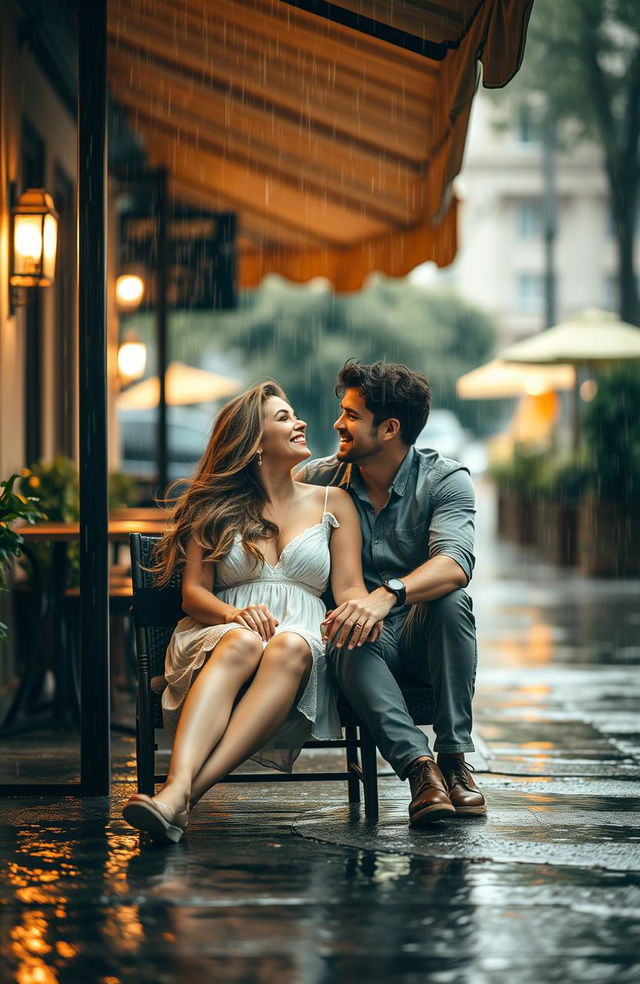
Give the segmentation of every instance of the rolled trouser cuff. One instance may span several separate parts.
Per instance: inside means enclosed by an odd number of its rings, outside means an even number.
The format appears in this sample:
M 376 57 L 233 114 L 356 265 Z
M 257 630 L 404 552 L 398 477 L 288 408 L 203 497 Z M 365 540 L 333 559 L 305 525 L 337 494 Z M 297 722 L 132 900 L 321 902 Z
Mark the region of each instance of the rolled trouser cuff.
M 463 744 L 453 745 L 445 743 L 439 743 L 438 738 L 434 743 L 434 750 L 440 754 L 445 754 L 470 753 L 476 751 L 474 744 L 471 742 Z

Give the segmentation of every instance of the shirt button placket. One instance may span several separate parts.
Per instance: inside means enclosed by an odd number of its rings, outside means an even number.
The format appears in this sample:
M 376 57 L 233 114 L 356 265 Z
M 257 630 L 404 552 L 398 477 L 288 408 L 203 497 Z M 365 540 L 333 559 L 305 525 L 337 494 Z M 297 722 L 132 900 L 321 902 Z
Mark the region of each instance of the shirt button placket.
M 380 513 L 375 518 L 373 530 L 373 554 L 376 565 L 379 569 L 381 558 L 380 554 L 381 538 L 381 524 L 379 523 L 380 517 Z

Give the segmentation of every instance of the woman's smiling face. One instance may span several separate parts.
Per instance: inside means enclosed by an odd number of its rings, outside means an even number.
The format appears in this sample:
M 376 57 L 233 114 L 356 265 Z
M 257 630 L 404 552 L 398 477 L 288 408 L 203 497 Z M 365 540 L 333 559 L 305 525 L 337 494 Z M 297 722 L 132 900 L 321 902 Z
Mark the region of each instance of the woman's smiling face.
M 271 396 L 264 403 L 263 432 L 261 442 L 262 456 L 272 460 L 283 459 L 291 461 L 291 467 L 309 457 L 311 453 L 306 442 L 306 432 L 307 424 L 296 416 L 291 406 L 279 397 Z

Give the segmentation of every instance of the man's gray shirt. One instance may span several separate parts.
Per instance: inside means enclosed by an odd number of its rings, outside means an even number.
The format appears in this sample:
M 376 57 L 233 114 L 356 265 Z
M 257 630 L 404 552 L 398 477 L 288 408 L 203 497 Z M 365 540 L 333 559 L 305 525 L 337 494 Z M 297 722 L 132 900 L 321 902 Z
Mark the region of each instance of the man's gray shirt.
M 390 486 L 388 503 L 376 514 L 364 488 L 357 466 L 341 462 L 334 456 L 312 461 L 303 466 L 296 476 L 299 481 L 322 486 L 340 486 L 349 492 L 359 514 L 363 538 L 362 555 L 364 580 L 368 590 L 372 591 L 388 578 L 402 577 L 435 556 L 446 555 L 457 562 L 469 581 L 474 569 L 474 537 L 475 493 L 468 469 L 460 463 L 444 457 L 434 450 L 420 450 L 410 447 Z

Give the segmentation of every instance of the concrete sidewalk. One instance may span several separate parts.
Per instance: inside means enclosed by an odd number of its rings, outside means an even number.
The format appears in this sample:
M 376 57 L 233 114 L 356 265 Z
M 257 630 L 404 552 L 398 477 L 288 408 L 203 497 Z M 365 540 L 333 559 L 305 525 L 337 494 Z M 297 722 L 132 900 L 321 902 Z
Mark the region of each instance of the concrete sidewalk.
M 342 786 L 316 783 L 221 787 L 199 806 L 185 842 L 171 849 L 142 846 L 120 817 L 120 804 L 132 789 L 133 741 L 119 738 L 112 801 L 13 800 L 2 803 L 1 980 L 25 982 L 166 982 L 200 980 L 280 982 L 475 982 L 636 981 L 640 976 L 640 822 L 639 739 L 640 585 L 636 582 L 590 581 L 541 563 L 528 551 L 497 544 L 491 535 L 491 493 L 481 487 L 478 564 L 472 590 L 479 631 L 480 662 L 475 716 L 477 751 L 471 758 L 489 803 L 488 817 L 434 824 L 433 830 L 411 833 L 407 825 L 408 789 L 381 763 L 381 821 L 371 825 L 346 804 Z M 333 752 L 301 756 L 301 768 L 327 763 Z

